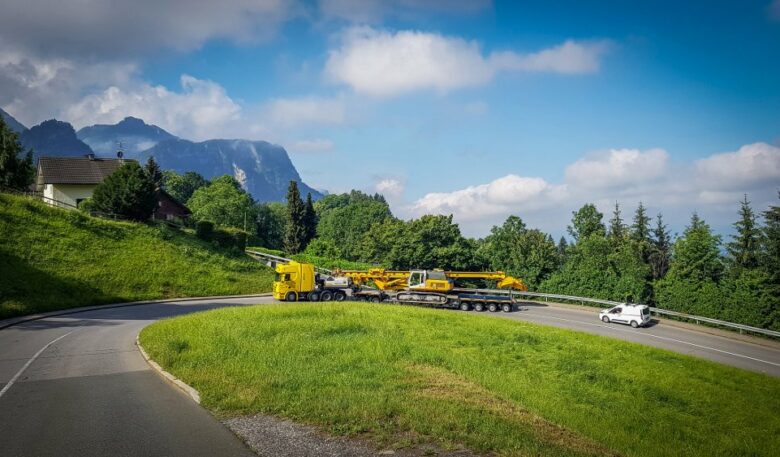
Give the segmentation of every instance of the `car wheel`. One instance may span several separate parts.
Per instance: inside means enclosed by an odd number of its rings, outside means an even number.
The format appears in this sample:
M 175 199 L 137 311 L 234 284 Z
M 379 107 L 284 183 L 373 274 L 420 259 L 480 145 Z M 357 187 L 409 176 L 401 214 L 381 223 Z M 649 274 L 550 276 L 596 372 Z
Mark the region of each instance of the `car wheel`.
M 285 301 L 289 302 L 293 302 L 297 301 L 297 293 L 293 291 L 289 291 L 285 296 Z
M 346 295 L 345 293 L 341 291 L 338 291 L 334 293 L 334 300 L 338 302 L 344 301 L 346 297 Z
M 471 307 L 470 307 L 469 303 L 465 302 L 462 302 L 460 305 L 460 310 L 465 311 L 469 311 Z
M 478 302 L 473 305 L 475 311 L 480 312 L 484 311 L 484 304 L 480 302 Z
M 630 324 L 632 328 L 638 328 L 639 325 L 638 324 L 636 321 L 631 321 Z
M 498 310 L 498 306 L 494 303 L 490 303 L 488 306 L 488 310 L 491 312 L 497 312 Z
M 507 313 L 512 311 L 512 305 L 510 304 L 503 304 L 502 307 L 502 311 Z
M 605 323 L 609 323 L 610 321 L 608 316 L 603 316 L 601 320 Z
M 321 301 L 325 302 L 326 301 L 331 301 L 333 298 L 333 294 L 331 291 L 327 290 L 326 290 L 321 293 Z

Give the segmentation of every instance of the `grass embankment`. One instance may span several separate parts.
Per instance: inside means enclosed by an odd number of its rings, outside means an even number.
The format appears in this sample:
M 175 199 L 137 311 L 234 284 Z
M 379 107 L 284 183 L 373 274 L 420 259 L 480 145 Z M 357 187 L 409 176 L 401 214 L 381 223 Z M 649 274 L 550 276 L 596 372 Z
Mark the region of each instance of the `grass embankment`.
M 266 292 L 270 290 L 274 273 L 268 268 L 240 253 L 232 253 L 197 239 L 194 235 L 163 226 L 109 221 L 90 217 L 78 212 L 55 209 L 29 198 L 0 194 L 0 318 L 94 304 L 161 298 Z
M 144 329 L 140 340 L 151 356 L 200 392 L 203 404 L 221 417 L 262 412 L 320 426 L 327 432 L 370 439 L 382 446 L 401 446 L 430 441 L 446 448 L 464 446 L 478 452 L 495 452 L 502 455 L 702 455 L 775 455 L 780 446 L 780 380 L 770 377 L 627 342 L 521 322 L 413 307 L 346 303 L 342 304 L 284 304 L 212 311 L 162 321 Z

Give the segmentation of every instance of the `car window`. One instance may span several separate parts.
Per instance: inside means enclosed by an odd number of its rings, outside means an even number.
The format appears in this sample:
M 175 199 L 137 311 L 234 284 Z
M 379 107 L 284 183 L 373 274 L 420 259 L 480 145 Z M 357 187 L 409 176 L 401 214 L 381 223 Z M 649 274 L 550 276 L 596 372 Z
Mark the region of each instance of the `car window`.
M 615 308 L 612 312 L 617 314 L 622 312 L 622 308 Z

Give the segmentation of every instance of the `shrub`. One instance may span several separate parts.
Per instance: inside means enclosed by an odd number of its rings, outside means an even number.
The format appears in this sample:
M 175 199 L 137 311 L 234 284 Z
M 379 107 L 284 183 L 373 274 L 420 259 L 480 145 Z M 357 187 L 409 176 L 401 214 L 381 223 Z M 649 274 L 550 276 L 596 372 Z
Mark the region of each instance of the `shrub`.
M 212 240 L 214 232 L 214 224 L 209 221 L 197 221 L 196 226 L 196 236 L 201 239 L 208 241 Z

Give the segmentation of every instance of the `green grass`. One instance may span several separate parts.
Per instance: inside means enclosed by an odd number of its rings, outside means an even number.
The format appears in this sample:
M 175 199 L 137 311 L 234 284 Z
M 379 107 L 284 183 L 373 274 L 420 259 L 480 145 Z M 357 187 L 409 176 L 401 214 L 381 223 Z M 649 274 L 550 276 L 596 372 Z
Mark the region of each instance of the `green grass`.
M 362 437 L 382 446 L 401 446 L 431 442 L 447 449 L 461 447 L 504 455 L 594 455 L 703 456 L 776 455 L 780 445 L 780 380 L 699 359 L 613 339 L 532 324 L 461 313 L 401 306 L 348 303 L 340 304 L 286 304 L 216 310 L 157 322 L 142 331 L 141 342 L 154 359 L 200 392 L 203 404 L 219 416 L 265 413 L 319 426 L 329 433 Z
M 253 250 L 291 259 L 303 263 L 311 263 L 318 267 L 327 269 L 358 270 L 366 270 L 380 266 L 382 266 L 364 262 L 352 261 L 334 258 L 310 255 L 304 253 L 289 255 L 285 254 L 283 251 L 270 249 L 262 247 L 248 247 L 249 250 Z
M 29 198 L 0 194 L 0 318 L 88 305 L 147 299 L 265 292 L 271 290 L 273 271 L 239 252 L 230 252 L 199 240 L 194 235 L 163 226 L 109 221 L 90 217 L 78 212 L 55 209 Z

